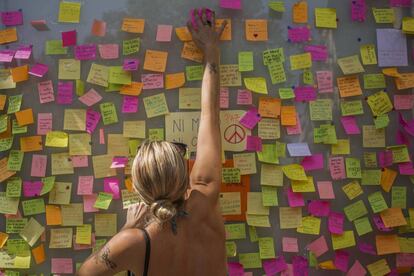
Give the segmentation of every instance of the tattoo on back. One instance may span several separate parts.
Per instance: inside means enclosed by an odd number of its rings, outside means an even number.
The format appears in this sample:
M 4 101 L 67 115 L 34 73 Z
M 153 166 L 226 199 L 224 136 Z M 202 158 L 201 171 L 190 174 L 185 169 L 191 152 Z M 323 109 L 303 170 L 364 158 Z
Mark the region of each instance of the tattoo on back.
M 217 74 L 217 65 L 214 63 L 208 63 L 208 66 L 210 73 L 214 73 Z
M 117 268 L 117 264 L 114 262 L 109 258 L 110 250 L 108 246 L 104 246 L 99 254 L 95 255 L 95 261 L 96 263 L 100 262 L 105 264 L 108 268 L 113 270 Z

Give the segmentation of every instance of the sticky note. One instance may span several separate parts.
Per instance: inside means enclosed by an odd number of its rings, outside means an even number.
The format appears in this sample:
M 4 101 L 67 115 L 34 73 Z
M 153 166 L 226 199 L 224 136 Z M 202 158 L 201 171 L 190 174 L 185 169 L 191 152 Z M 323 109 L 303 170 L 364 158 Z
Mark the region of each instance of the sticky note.
M 121 30 L 126 32 L 133 33 L 143 33 L 144 31 L 145 23 L 145 19 L 129 18 L 123 18 L 123 20 Z
M 75 46 L 75 56 L 77 60 L 95 60 L 96 58 L 96 45 L 94 44 L 85 44 L 83 45 L 79 45 Z
M 141 76 L 141 80 L 143 84 L 143 88 L 144 90 L 151 89 L 163 88 L 164 86 L 164 79 L 163 74 L 142 74 Z
M 184 72 L 178 72 L 180 73 L 168 74 L 165 77 L 165 87 L 168 91 L 168 89 L 173 89 L 181 87 L 185 84 L 185 76 Z
M 234 9 L 238 10 L 242 9 L 241 0 L 220 0 L 220 7 L 226 9 Z
M 321 28 L 337 28 L 337 20 L 336 9 L 332 8 L 315 8 L 315 23 L 316 27 Z
M 347 75 L 352 74 L 357 74 L 365 71 L 360 62 L 358 55 L 352 55 L 354 56 L 342 57 L 344 58 L 339 58 L 337 62 L 341 69 L 343 73 L 343 74 Z
M 119 56 L 119 45 L 117 44 L 99 44 L 98 46 L 98 50 L 101 58 L 104 59 L 117 59 Z
M 156 41 L 161 42 L 170 42 L 171 40 L 173 26 L 171 25 L 158 25 L 157 28 Z
M 220 86 L 222 87 L 226 87 L 241 86 L 242 81 L 241 74 L 240 72 L 237 64 L 223 64 L 225 65 L 220 65 Z M 202 76 L 203 72 L 204 72 L 202 68 L 201 68 L 196 71 L 200 74 L 198 76 L 201 80 Z
M 0 31 L 0 45 L 10 43 L 16 41 L 17 41 L 17 32 L 16 28 L 9 28 L 1 30 Z
M 268 39 L 267 19 L 247 19 L 245 22 L 245 30 L 246 40 L 251 41 L 267 41 Z
M 394 12 L 395 11 L 391 8 L 377 8 L 373 7 L 372 10 L 376 24 L 382 24 L 393 23 L 395 19 Z
M 169 113 L 168 107 L 164 93 L 160 93 L 152 96 L 145 97 L 143 100 L 146 113 L 148 118 L 156 117 L 157 116 L 164 115 Z
M 376 50 L 374 44 L 366 44 L 360 46 L 360 53 L 363 65 L 373 65 L 377 64 Z
M 291 70 L 297 70 L 309 68 L 312 66 L 312 62 L 311 55 L 310 53 L 304 53 L 302 54 L 292 55 L 290 56 L 290 60 Z
M 45 47 L 46 55 L 62 55 L 67 53 L 68 49 L 67 47 L 63 47 L 63 43 L 62 40 L 47 40 L 45 44 Z
M 144 69 L 146 70 L 158 72 L 165 72 L 166 67 L 167 63 L 168 52 L 159 51 L 151 50 L 146 50 L 144 65 Z
M 66 31 L 61 33 L 62 41 L 62 45 L 63 47 L 72 46 L 76 45 L 77 41 L 77 32 L 76 30 L 72 30 L 70 31 Z
M 262 94 L 266 94 L 268 93 L 266 79 L 261 77 L 253 77 L 251 78 L 244 78 L 244 83 L 247 89 L 253 92 L 259 93 Z
M 241 51 L 243 52 L 239 52 L 238 57 L 239 70 L 240 72 L 249 71 L 253 71 L 254 67 L 253 60 L 253 52 L 247 51 Z
M 13 77 L 13 82 L 20 82 L 28 80 L 29 76 L 28 71 L 29 73 L 29 69 L 28 65 L 25 65 L 21 66 L 15 67 L 11 69 L 12 79 Z
M 376 29 L 377 35 L 377 43 L 378 59 L 378 63 L 379 67 L 408 66 L 407 53 L 407 48 L 406 37 L 401 30 L 391 29 L 381 29 Z
M 362 88 L 361 90 L 359 79 L 357 75 L 353 75 L 355 76 L 338 77 L 337 79 L 337 83 L 341 98 L 361 95 L 362 93 Z
M 104 37 L 106 33 L 106 22 L 101 20 L 94 19 L 92 25 L 91 29 L 91 33 L 95 36 L 102 37 Z
M 298 1 L 298 2 L 293 4 L 292 11 L 292 19 L 294 23 L 307 23 L 308 21 L 308 6 L 307 2 L 303 1 Z
M 73 80 L 80 79 L 81 69 L 80 62 L 79 60 L 71 59 L 59 59 L 59 73 L 58 77 L 59 79 L 68 80 Z
M 181 58 L 186 59 L 200 63 L 203 61 L 204 54 L 203 53 L 197 46 L 193 41 L 187 41 L 189 42 L 184 42 L 184 44 L 181 53 Z
M 81 3 L 77 2 L 71 2 L 61 1 L 59 5 L 59 11 L 58 20 L 59 22 L 70 23 L 79 23 L 80 19 L 81 5 Z
M 141 41 L 141 39 L 139 38 L 133 38 L 135 39 L 123 40 L 123 55 L 130 55 L 139 52 Z
M 116 108 L 113 102 L 107 102 L 105 103 L 101 103 L 100 106 L 100 110 L 102 118 L 104 125 L 106 125 L 113 124 L 118 122 L 118 118 Z
M 109 69 L 109 73 L 108 82 L 112 84 L 117 84 L 130 85 L 132 77 L 130 72 L 128 71 L 123 70 L 123 67 L 119 66 L 110 66 Z
M 16 11 L 12 11 L 2 12 L 1 14 L 1 18 L 3 25 L 8 26 L 13 26 L 22 25 L 23 23 L 23 15 L 22 11 L 18 10 Z

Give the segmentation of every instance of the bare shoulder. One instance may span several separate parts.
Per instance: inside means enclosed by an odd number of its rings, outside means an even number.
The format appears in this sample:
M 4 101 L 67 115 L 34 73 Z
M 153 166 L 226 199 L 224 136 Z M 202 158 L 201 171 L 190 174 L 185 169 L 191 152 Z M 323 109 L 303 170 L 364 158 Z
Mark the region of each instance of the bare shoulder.
M 187 201 L 187 211 L 189 211 L 192 215 L 196 215 L 202 219 L 218 210 L 218 195 L 217 197 L 217 201 L 213 202 L 209 196 L 209 195 L 204 194 L 202 188 L 201 190 L 197 188 L 193 188 L 191 191 Z

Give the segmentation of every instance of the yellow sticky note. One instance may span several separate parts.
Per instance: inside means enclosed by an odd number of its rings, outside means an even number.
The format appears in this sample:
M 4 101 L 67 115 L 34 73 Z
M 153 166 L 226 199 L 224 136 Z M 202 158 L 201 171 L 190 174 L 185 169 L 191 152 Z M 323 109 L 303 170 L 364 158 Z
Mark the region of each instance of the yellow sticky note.
M 312 176 L 307 176 L 307 180 L 292 180 L 291 183 L 292 188 L 293 192 L 303 192 L 301 193 L 308 192 L 315 192 L 315 188 L 313 178 Z
M 68 146 L 69 137 L 67 133 L 66 132 L 58 131 L 49 131 L 46 136 L 46 140 L 45 145 L 48 147 L 62 147 L 64 148 Z
M 382 24 L 393 23 L 395 19 L 394 12 L 395 11 L 391 8 L 383 8 L 379 9 L 374 7 L 372 9 L 376 24 Z
M 274 239 L 271 237 L 264 237 L 258 239 L 259 246 L 259 250 L 260 258 L 263 259 L 268 259 L 275 258 Z
M 355 240 L 354 233 L 351 229 L 350 231 L 344 231 L 342 235 L 331 234 L 332 242 L 333 249 L 336 250 L 351 247 L 355 246 Z
M 302 208 L 298 207 L 293 208 L 291 207 L 279 207 L 280 228 L 281 229 L 289 229 L 296 228 L 300 227 L 300 226 L 302 222 Z
M 90 155 L 92 154 L 91 145 L 91 135 L 88 133 L 77 133 L 75 134 L 70 134 L 69 137 L 69 153 L 71 156 L 80 155 Z
M 268 39 L 268 34 L 267 23 L 268 23 L 266 19 L 247 19 L 245 22 L 245 31 L 246 39 L 249 41 L 267 41 Z
M 99 214 L 95 214 L 95 223 L 94 227 L 95 231 L 95 235 L 98 237 L 107 236 L 105 237 L 110 237 L 114 236 L 117 232 L 117 214 L 103 213 L 97 213 Z
M 370 107 L 372 112 L 374 116 L 378 116 L 386 114 L 391 111 L 393 110 L 393 105 L 388 95 L 388 94 L 383 91 L 379 91 L 379 92 L 373 94 L 367 97 L 367 102 Z
M 121 29 L 123 31 L 131 33 L 143 33 L 144 31 L 145 23 L 145 19 L 129 18 L 124 18 L 123 21 Z
M 59 72 L 58 77 L 59 79 L 68 80 L 75 80 L 80 79 L 81 70 L 80 61 L 81 60 L 69 59 L 59 59 Z
M 401 76 L 402 75 L 398 72 L 398 68 L 394 67 L 390 68 L 386 68 L 382 69 L 382 73 L 387 76 L 395 77 L 400 78 Z
M 92 63 L 87 79 L 87 82 L 105 87 L 108 87 L 109 71 L 109 67 L 107 66 L 101 65 L 94 63 Z
M 251 78 L 244 78 L 244 83 L 247 89 L 257 93 L 264 94 L 268 94 L 266 79 L 262 77 L 253 77 Z
M 223 87 L 227 87 L 240 86 L 242 85 L 242 81 L 241 74 L 240 72 L 237 64 L 222 64 L 224 65 L 220 65 L 220 86 Z
M 340 67 L 344 75 L 355 74 L 360 73 L 365 71 L 360 62 L 359 59 L 358 55 L 352 55 L 354 56 L 342 57 L 344 58 L 339 58 L 337 62 Z
M 70 248 L 72 247 L 73 232 L 73 228 L 53 228 L 55 229 L 50 229 L 50 237 L 49 248 L 55 249 Z
M 344 192 L 347 196 L 349 200 L 352 200 L 362 194 L 363 194 L 363 191 L 358 181 L 356 180 L 353 181 L 343 186 L 342 188 Z
M 298 227 L 297 230 L 298 233 L 315 235 L 319 235 L 320 231 L 321 219 L 317 217 L 309 216 L 305 216 L 307 217 L 303 217 L 302 220 L 301 226 Z
M 337 28 L 337 20 L 336 9 L 332 8 L 315 8 L 315 15 L 316 27 L 323 28 Z
M 183 42 L 187 41 L 191 41 L 192 39 L 192 38 L 191 34 L 186 26 L 182 27 L 177 27 L 175 28 L 175 32 L 180 41 L 184 41 Z
M 146 137 L 146 127 L 145 120 L 138 120 L 136 121 L 124 121 L 123 124 L 123 135 L 124 137 L 133 138 L 140 138 L 145 139 Z
M 412 17 L 404 17 L 402 20 L 402 29 L 403 33 L 412 34 L 414 33 L 414 18 Z
M 220 205 L 220 210 L 222 215 L 240 215 L 241 213 L 241 193 L 239 192 L 222 192 L 224 193 L 220 193 L 219 199 Z
M 77 226 L 76 229 L 76 244 L 85 244 L 90 245 L 91 243 L 91 236 L 92 226 L 89 224 L 83 224 L 85 225 Z
M 366 44 L 360 46 L 360 51 L 362 62 L 365 65 L 373 65 L 377 64 L 376 50 L 374 44 Z
M 58 22 L 71 23 L 79 23 L 80 21 L 81 3 L 77 2 L 71 2 L 61 1 L 59 5 L 59 9 Z
M 350 143 L 349 139 L 338 139 L 337 142 L 337 144 L 332 144 L 331 149 L 332 156 L 333 155 L 346 155 L 350 154 Z
M 282 167 L 283 172 L 286 176 L 288 178 L 291 180 L 305 181 L 309 180 L 308 179 L 305 173 L 303 166 L 302 166 L 298 164 L 289 164 L 291 165 L 286 165 Z
M 257 215 L 269 215 L 269 212 L 270 208 L 268 207 L 263 206 L 262 193 L 260 192 L 248 192 L 247 197 L 247 212 L 248 214 Z
M 152 96 L 146 97 L 143 100 L 146 113 L 148 118 L 156 117 L 157 116 L 164 115 L 169 113 L 169 111 L 165 95 L 164 93 L 160 93 Z
M 180 88 L 179 91 L 179 109 L 201 109 L 201 89 L 199 88 Z
M 292 55 L 290 56 L 290 60 L 291 70 L 298 70 L 310 68 L 312 65 L 311 53 L 304 53 L 302 54 Z
M 391 271 L 387 263 L 386 259 L 382 259 L 368 265 L 367 264 L 367 268 L 371 275 L 379 276 L 383 276 L 386 275 L 391 272 Z

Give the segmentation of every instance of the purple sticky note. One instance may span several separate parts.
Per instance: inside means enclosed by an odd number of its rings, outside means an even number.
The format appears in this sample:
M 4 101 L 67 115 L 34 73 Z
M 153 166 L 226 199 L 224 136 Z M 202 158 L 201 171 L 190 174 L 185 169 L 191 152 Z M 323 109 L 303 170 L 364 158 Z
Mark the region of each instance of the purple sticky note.
M 295 101 L 300 102 L 307 102 L 316 100 L 317 96 L 316 90 L 315 87 L 311 86 L 299 86 L 294 88 L 295 100 Z
M 39 77 L 43 77 L 48 71 L 48 65 L 40 63 L 36 63 L 33 67 L 30 68 L 29 73 L 31 75 Z
M 288 203 L 290 207 L 300 207 L 305 206 L 304 199 L 302 193 L 297 193 L 293 192 L 292 188 L 290 186 L 287 190 Z
M 340 118 L 341 122 L 346 134 L 351 135 L 360 134 L 361 132 L 356 120 L 355 116 L 345 116 Z
M 350 0 L 351 6 L 351 15 L 352 21 L 355 21 L 364 22 L 366 18 L 367 6 L 365 0 L 352 0 L 351 2 Z
M 32 51 L 32 45 L 22 45 L 17 49 L 15 54 L 14 57 L 16 59 L 24 59 L 26 60 L 30 58 Z
M 112 162 L 110 168 L 115 168 L 113 169 L 121 168 L 125 168 L 128 163 L 128 157 L 113 157 Z
M 138 59 L 124 59 L 123 64 L 123 70 L 128 71 L 136 71 L 138 68 L 140 63 Z
M 374 223 L 378 230 L 384 232 L 388 232 L 392 231 L 392 229 L 385 226 L 380 215 L 378 214 L 374 214 L 372 217 Z
M 319 217 L 327 217 L 330 213 L 330 204 L 328 201 L 316 200 L 311 200 L 308 204 L 308 213 L 314 216 Z
M 220 6 L 221 8 L 230 9 L 242 9 L 241 2 L 241 0 L 220 0 Z
M 0 62 L 5 62 L 9 63 L 13 60 L 15 52 L 14 50 L 2 49 L 4 50 L 0 50 Z
M 130 96 L 124 96 L 123 98 L 122 109 L 122 113 L 136 113 L 138 110 L 138 97 Z
M 343 250 L 337 250 L 336 249 L 335 254 L 334 264 L 336 268 L 344 272 L 347 272 L 348 270 L 349 257 L 349 253 Z
M 288 143 L 287 146 L 288 151 L 290 156 L 293 157 L 311 156 L 311 153 L 309 147 L 307 143 Z
M 73 46 L 76 45 L 77 41 L 77 34 L 76 30 L 70 30 L 72 31 L 61 32 L 62 40 L 63 47 Z
M 344 214 L 337 212 L 332 211 L 329 213 L 328 222 L 328 226 L 329 232 L 335 234 L 339 235 L 343 234 L 343 230 L 344 218 L 345 218 Z
M 362 252 L 368 254 L 376 256 L 377 255 L 375 247 L 372 245 L 362 241 L 359 241 L 357 244 L 358 249 Z
M 312 61 L 326 61 L 328 58 L 328 51 L 326 46 L 322 45 L 307 45 L 304 47 L 304 51 L 307 52 L 311 53 L 311 57 Z
M 300 27 L 290 28 L 288 30 L 288 38 L 291 42 L 295 43 L 306 42 L 310 40 L 311 38 L 311 33 L 310 29 L 306 26 L 302 26 L 304 27 Z
M 96 44 L 84 44 L 86 45 L 81 45 L 75 46 L 75 58 L 78 60 L 95 60 L 96 58 Z
M 309 271 L 308 270 L 309 268 L 308 264 L 308 260 L 302 256 L 293 256 L 292 258 L 292 262 L 294 274 L 295 275 L 307 276 Z
M 280 272 L 286 269 L 287 269 L 287 265 L 283 256 L 280 256 L 280 257 L 272 259 L 264 260 L 263 263 L 263 268 L 267 276 L 268 275 L 275 275 Z
M 239 122 L 245 127 L 249 129 L 253 129 L 261 119 L 261 117 L 256 107 L 252 107 L 241 117 Z
M 233 262 L 228 262 L 227 265 L 229 276 L 243 276 L 244 274 L 244 272 L 243 265 L 239 263 Z
M 411 144 L 410 141 L 406 136 L 401 130 L 398 130 L 396 133 L 396 139 L 395 137 L 396 144 L 400 145 L 404 145 L 404 144 L 408 147 L 410 147 Z
M 392 166 L 393 162 L 393 154 L 391 150 L 387 150 L 379 152 L 378 153 L 378 158 L 379 166 L 382 168 L 384 168 Z
M 34 197 L 39 196 L 43 186 L 43 183 L 40 181 L 33 181 L 35 182 L 27 181 L 23 181 L 23 193 L 24 197 Z
M 73 274 L 73 259 L 71 258 L 51 258 L 51 272 L 55 274 Z
M 336 156 L 338 157 L 330 157 L 329 160 L 329 166 L 330 174 L 333 180 L 338 180 L 345 179 L 346 177 L 346 173 L 345 169 L 344 158 L 342 157 Z
M 163 74 L 142 74 L 141 76 L 141 80 L 143 84 L 143 88 L 144 90 L 155 89 L 162 89 L 164 86 L 164 79 Z
M 120 197 L 120 192 L 119 183 L 120 183 L 119 179 L 114 177 L 109 177 L 111 178 L 104 178 L 104 192 L 109 193 L 110 193 L 113 195 L 113 199 L 119 199 Z
M 86 131 L 90 134 L 92 134 L 96 128 L 98 124 L 101 117 L 101 116 L 100 112 L 95 111 L 91 109 L 88 109 L 86 115 Z
M 399 253 L 397 254 L 396 255 L 396 263 L 397 267 L 414 267 L 414 254 L 412 253 Z
M 2 12 L 1 15 L 2 20 L 2 24 L 6 26 L 14 26 L 23 25 L 23 15 L 22 11 L 11 11 L 7 12 Z
M 68 82 L 64 82 L 60 81 L 58 84 L 57 100 L 57 104 L 61 104 L 64 105 L 68 104 L 72 104 L 73 98 L 73 82 L 69 81 Z
M 305 156 L 302 161 L 301 164 L 304 168 L 305 171 L 310 171 L 322 169 L 324 168 L 324 160 L 323 155 L 322 153 L 318 153 L 310 156 Z
M 410 7 L 412 2 L 410 1 L 412 0 L 390 0 L 389 2 L 391 7 Z
M 260 137 L 256 136 L 247 136 L 246 143 L 246 150 L 248 151 L 252 151 L 261 152 L 262 150 L 262 140 Z
M 414 175 L 414 169 L 413 162 L 405 162 L 403 163 L 399 163 L 398 165 L 399 171 L 401 175 Z

